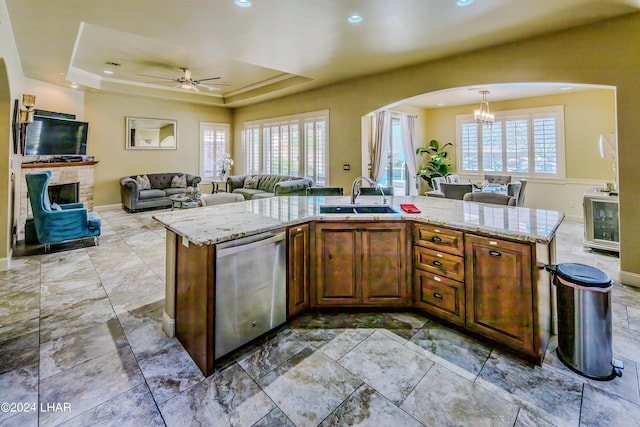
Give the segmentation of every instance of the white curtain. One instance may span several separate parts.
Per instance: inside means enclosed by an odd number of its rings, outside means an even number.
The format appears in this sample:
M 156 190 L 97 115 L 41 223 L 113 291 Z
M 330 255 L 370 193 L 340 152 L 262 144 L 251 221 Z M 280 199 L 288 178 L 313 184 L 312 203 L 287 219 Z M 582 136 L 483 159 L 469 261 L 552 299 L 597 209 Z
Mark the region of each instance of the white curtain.
M 409 195 L 418 195 L 416 181 L 417 165 L 415 152 L 416 148 L 415 139 L 415 126 L 416 116 L 406 114 L 402 114 L 400 119 L 402 140 L 406 163 L 408 171 L 409 189 Z
M 375 114 L 375 132 L 373 136 L 372 158 L 372 166 L 371 177 L 378 183 L 383 177 L 385 168 L 388 162 L 388 155 L 391 144 L 391 114 L 387 111 L 381 111 Z

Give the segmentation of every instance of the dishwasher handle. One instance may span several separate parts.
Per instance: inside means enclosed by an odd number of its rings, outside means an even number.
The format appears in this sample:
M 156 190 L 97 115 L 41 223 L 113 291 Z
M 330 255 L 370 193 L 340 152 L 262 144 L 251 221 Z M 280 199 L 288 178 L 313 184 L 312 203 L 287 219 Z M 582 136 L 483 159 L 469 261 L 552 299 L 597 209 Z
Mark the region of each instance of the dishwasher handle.
M 284 231 L 271 233 L 265 233 L 234 240 L 216 245 L 216 258 L 219 258 L 253 249 L 260 246 L 267 245 L 285 240 L 286 235 Z

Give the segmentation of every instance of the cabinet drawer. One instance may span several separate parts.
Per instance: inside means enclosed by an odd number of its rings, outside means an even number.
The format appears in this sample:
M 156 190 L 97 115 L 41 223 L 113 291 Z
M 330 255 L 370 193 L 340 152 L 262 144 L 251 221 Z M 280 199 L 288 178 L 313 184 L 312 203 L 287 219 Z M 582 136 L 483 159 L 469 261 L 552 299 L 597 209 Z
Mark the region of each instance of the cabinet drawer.
M 446 252 L 457 255 L 463 255 L 464 251 L 463 232 L 436 226 L 426 225 L 415 225 L 414 232 L 414 240 L 415 244 L 436 250 Z
M 414 245 L 415 263 L 415 267 L 438 275 L 442 275 L 454 280 L 464 282 L 464 257 L 453 255 L 447 253 L 421 247 Z
M 464 284 L 427 272 L 420 270 L 415 270 L 415 278 L 416 306 L 424 309 L 429 312 L 453 323 L 464 325 L 465 320 L 464 297 Z

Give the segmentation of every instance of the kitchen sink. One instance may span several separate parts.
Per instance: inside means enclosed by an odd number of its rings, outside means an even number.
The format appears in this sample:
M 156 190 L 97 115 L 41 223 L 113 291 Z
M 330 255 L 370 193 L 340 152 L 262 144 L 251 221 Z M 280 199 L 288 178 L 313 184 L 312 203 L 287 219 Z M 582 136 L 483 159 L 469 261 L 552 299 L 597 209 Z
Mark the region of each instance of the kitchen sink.
M 360 213 L 367 214 L 396 214 L 400 212 L 388 205 L 325 205 L 320 207 L 320 214 L 356 214 Z

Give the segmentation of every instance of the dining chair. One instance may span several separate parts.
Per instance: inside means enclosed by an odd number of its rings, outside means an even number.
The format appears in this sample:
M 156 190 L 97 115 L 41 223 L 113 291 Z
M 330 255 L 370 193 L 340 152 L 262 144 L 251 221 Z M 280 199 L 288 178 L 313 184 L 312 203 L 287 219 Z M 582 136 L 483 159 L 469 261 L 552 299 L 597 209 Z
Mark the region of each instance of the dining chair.
M 441 183 L 445 183 L 447 182 L 445 177 L 433 177 L 431 181 L 432 187 L 434 191 L 441 191 L 440 185 Z
M 522 190 L 520 181 L 514 181 L 516 182 L 511 182 L 506 185 L 507 192 L 507 196 L 508 195 L 515 198 L 517 204 L 521 190 Z
M 517 206 L 522 207 L 520 206 L 524 206 L 525 193 L 525 189 L 527 184 L 527 179 L 524 179 L 524 178 L 519 180 L 519 181 L 521 185 L 519 195 L 517 201 Z
M 495 183 L 505 185 L 511 182 L 512 178 L 511 176 L 501 175 L 491 175 L 485 174 L 484 177 L 485 180 L 490 183 Z
M 445 183 L 441 183 L 440 187 L 445 198 L 455 199 L 462 200 L 465 194 L 473 192 L 473 184 L 461 184 Z
M 463 200 L 466 201 L 501 205 L 516 206 L 516 198 L 508 195 L 486 192 L 475 192 L 471 193 L 468 193 L 463 196 Z
M 343 187 L 306 187 L 306 196 L 343 196 Z
M 460 183 L 459 176 L 460 175 L 456 175 L 452 174 L 453 175 L 447 175 L 446 177 L 447 183 Z

